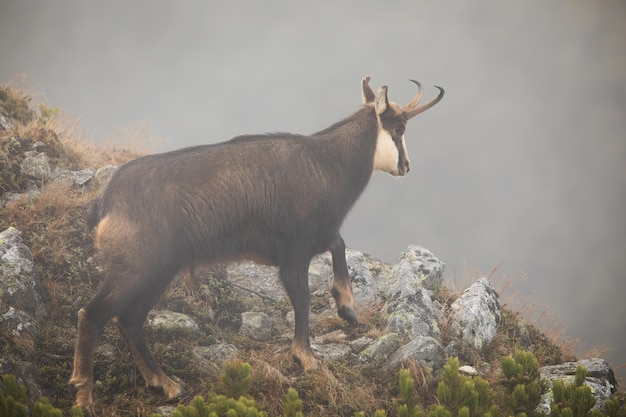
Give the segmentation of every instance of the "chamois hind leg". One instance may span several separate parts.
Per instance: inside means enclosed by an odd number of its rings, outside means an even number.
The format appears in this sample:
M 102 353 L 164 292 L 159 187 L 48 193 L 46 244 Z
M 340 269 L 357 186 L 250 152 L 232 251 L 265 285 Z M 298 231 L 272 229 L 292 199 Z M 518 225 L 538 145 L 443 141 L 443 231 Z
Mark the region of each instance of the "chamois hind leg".
M 111 294 L 109 286 L 104 286 L 92 301 L 78 311 L 78 336 L 75 351 L 73 369 L 73 373 L 69 383 L 76 389 L 76 397 L 75 404 L 83 409 L 87 415 L 94 415 L 93 406 L 94 370 L 95 350 L 105 325 L 114 313 L 113 311 L 115 304 L 111 302 Z
M 336 302 L 336 308 L 339 316 L 350 324 L 354 325 L 358 324 L 358 320 L 354 311 L 354 299 L 352 287 L 347 267 L 345 255 L 345 244 L 341 236 L 338 235 L 336 239 L 330 247 L 330 251 L 332 256 L 333 270 L 333 281 L 331 293 Z
M 163 392 L 168 399 L 174 399 L 180 397 L 183 393 L 183 388 L 166 375 L 155 360 L 146 342 L 144 331 L 144 324 L 148 314 L 169 283 L 169 279 L 161 280 L 146 280 L 148 288 L 139 288 L 135 295 L 117 317 L 118 328 L 126 341 L 137 365 L 147 385 Z
M 305 370 L 312 369 L 317 367 L 317 360 L 310 347 L 309 328 L 310 290 L 308 284 L 308 271 L 309 261 L 299 263 L 293 262 L 280 265 L 280 277 L 287 292 L 293 307 L 295 315 L 295 333 L 293 347 L 293 359 Z

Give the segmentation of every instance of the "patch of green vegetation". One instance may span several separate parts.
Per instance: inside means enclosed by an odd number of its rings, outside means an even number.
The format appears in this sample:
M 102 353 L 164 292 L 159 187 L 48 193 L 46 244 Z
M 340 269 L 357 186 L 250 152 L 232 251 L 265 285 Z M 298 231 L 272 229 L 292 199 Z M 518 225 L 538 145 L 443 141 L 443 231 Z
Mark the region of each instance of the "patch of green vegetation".
M 508 414 L 514 416 L 538 416 L 537 408 L 543 396 L 548 390 L 548 383 L 540 377 L 539 365 L 534 355 L 530 352 L 522 351 L 518 351 L 513 358 L 508 356 L 501 358 L 501 367 L 503 375 L 502 384 L 505 388 L 504 403 Z
M 26 417 L 30 415 L 34 417 L 62 417 L 62 411 L 52 406 L 46 397 L 40 397 L 32 408 L 32 413 L 29 413 L 27 393 L 26 387 L 18 383 L 15 375 L 3 375 L 1 379 L 2 385 L 2 389 L 0 389 L 0 417 Z
M 505 309 L 496 340 L 483 353 L 464 347 L 458 352 L 461 362 L 491 366 L 490 385 L 480 378 L 458 375 L 458 363 L 448 363 L 448 369 L 434 375 L 414 363 L 397 378 L 392 372 L 370 364 L 359 364 L 348 359 L 326 363 L 320 369 L 303 373 L 292 361 L 289 347 L 292 328 L 280 331 L 288 336 L 261 343 L 240 335 L 241 313 L 270 303 L 277 318 L 292 310 L 288 300 L 276 303 L 253 296 L 244 297 L 228 282 L 224 268 L 219 266 L 199 270 L 191 285 L 174 285 L 158 304 L 191 315 L 205 333 L 200 336 L 183 332 L 157 332 L 148 330 L 147 338 L 158 362 L 170 376 L 181 378 L 192 395 L 217 389 L 222 396 L 211 394 L 204 403 L 230 401 L 240 392 L 215 384 L 216 371 L 201 369 L 193 355 L 193 346 L 225 341 L 236 345 L 241 358 L 253 364 L 250 393 L 269 415 L 345 416 L 398 415 L 457 417 L 497 414 L 488 405 L 498 407 L 500 417 L 531 417 L 540 387 L 535 366 L 557 364 L 569 359 L 534 326 L 523 323 L 517 315 Z M 44 287 L 42 292 L 47 312 L 38 323 L 40 329 L 31 352 L 26 355 L 11 342 L 10 335 L 0 333 L 0 355 L 11 364 L 23 359 L 35 363 L 39 371 L 41 388 L 56 406 L 69 411 L 73 399 L 67 383 L 70 377 L 76 333 L 76 312 L 95 295 L 101 279 L 97 261 L 92 259 L 94 252 L 92 236 L 83 219 L 86 203 L 95 196 L 96 190 L 52 189 L 45 184 L 39 197 L 0 208 L 0 224 L 17 226 L 33 254 L 37 279 Z M 89 160 L 81 159 L 85 149 L 77 149 L 58 128 L 57 109 L 40 106 L 39 112 L 30 110 L 28 97 L 0 85 L 0 112 L 9 122 L 9 130 L 0 130 L 0 193 L 24 191 L 29 181 L 20 175 L 20 163 L 36 142 L 42 142 L 51 167 L 81 169 L 90 166 L 92 160 L 104 160 L 88 154 Z M 162 398 L 147 389 L 115 325 L 111 324 L 105 330 L 97 354 L 95 370 L 97 404 L 104 410 L 103 415 L 147 415 Z M 384 331 L 388 318 L 379 306 L 368 306 L 360 315 L 362 325 L 350 329 L 338 318 L 326 318 L 311 324 L 312 335 L 319 335 L 338 329 L 344 330 L 349 341 L 365 335 L 376 340 Z M 606 402 L 604 413 L 609 417 L 624 417 L 623 400 Z M 442 286 L 436 291 L 438 303 L 449 305 L 457 295 Z M 313 296 L 312 310 L 326 311 L 328 305 L 328 295 Z M 115 163 L 131 159 L 139 154 L 118 154 Z M 537 361 L 516 355 L 520 349 L 527 349 Z M 450 341 L 446 333 L 446 322 L 440 322 L 444 345 Z M 499 365 L 503 368 L 503 383 L 495 377 Z M 561 409 L 559 417 L 566 417 L 569 412 Z M 241 376 L 235 375 L 230 378 L 236 383 Z

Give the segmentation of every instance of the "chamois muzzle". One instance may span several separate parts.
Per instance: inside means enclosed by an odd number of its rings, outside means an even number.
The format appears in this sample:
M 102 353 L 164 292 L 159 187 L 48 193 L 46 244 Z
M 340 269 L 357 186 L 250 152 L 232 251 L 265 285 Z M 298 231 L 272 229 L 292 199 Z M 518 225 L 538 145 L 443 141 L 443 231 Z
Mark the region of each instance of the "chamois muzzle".
M 425 103 L 418 105 L 423 95 L 423 87 L 421 83 L 414 80 L 410 80 L 418 86 L 418 92 L 414 98 L 402 108 L 409 119 L 429 109 L 439 102 L 443 97 L 444 93 L 444 89 L 442 87 L 436 86 L 435 87 L 440 90 L 439 95 L 435 98 Z

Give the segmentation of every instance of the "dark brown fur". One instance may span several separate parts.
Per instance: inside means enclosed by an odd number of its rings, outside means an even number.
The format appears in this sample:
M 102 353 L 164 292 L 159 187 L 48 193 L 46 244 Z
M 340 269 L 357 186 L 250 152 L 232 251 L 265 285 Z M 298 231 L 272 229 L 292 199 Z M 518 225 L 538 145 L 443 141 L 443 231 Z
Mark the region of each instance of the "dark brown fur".
M 102 194 L 93 203 L 88 218 L 89 227 L 96 227 L 96 245 L 105 273 L 103 285 L 93 300 L 79 312 L 78 334 L 72 383 L 77 389 L 76 403 L 92 413 L 92 403 L 94 352 L 103 327 L 114 316 L 147 384 L 162 389 L 169 399 L 182 394 L 182 388 L 163 373 L 150 352 L 143 333 L 143 325 L 148 313 L 179 270 L 187 265 L 247 258 L 279 267 L 279 274 L 295 311 L 294 357 L 306 370 L 317 365 L 309 343 L 309 309 L 308 266 L 313 255 L 328 251 L 332 254 L 334 276 L 332 293 L 336 300 L 338 314 L 352 324 L 357 323 L 352 292 L 345 257 L 345 246 L 339 232 L 343 220 L 366 186 L 372 174 L 379 122 L 390 131 L 400 125 L 403 131 L 407 118 L 394 107 L 379 116 L 371 98 L 372 92 L 362 108 L 346 119 L 311 136 L 276 134 L 238 137 L 224 143 L 192 147 L 136 159 L 119 168 Z M 401 149 L 398 165 L 408 169 Z

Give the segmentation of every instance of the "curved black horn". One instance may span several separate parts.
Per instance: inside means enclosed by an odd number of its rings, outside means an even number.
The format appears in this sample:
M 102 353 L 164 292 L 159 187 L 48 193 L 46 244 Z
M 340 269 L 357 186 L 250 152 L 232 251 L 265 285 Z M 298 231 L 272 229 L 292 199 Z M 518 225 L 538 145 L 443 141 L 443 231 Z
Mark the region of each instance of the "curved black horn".
M 423 90 L 422 86 L 420 82 L 413 80 L 409 80 L 417 85 L 419 90 L 417 94 L 403 109 L 409 119 L 424 111 L 428 110 L 436 104 L 442 99 L 445 92 L 442 87 L 436 86 L 435 87 L 440 90 L 439 95 L 435 98 L 425 103 L 418 106 L 418 104 L 421 99 L 423 94 Z

